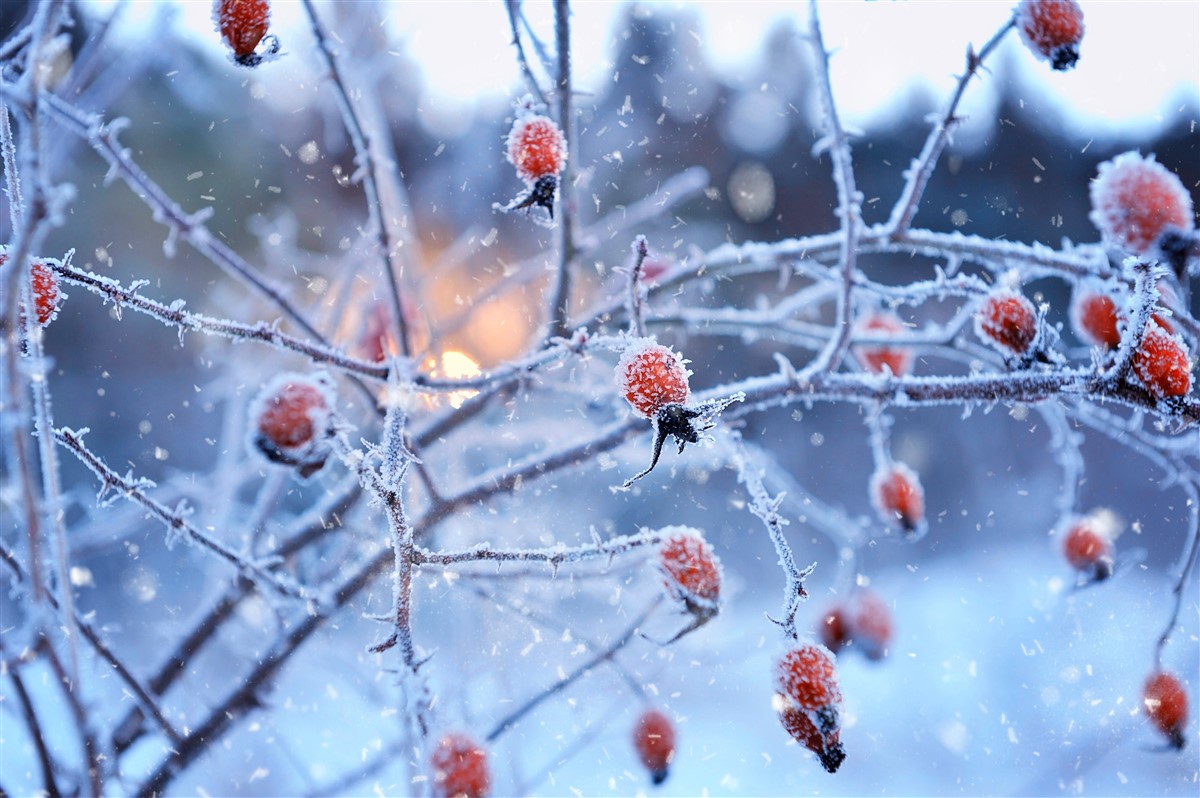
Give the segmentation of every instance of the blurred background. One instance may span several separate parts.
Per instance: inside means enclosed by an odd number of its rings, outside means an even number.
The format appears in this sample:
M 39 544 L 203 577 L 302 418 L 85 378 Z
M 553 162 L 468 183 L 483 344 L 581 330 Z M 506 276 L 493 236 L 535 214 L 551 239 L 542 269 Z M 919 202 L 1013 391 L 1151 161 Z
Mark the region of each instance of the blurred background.
M 496 794 L 972 794 L 1195 795 L 1196 748 L 1166 754 L 1141 719 L 1138 694 L 1170 602 L 1171 573 L 1184 545 L 1186 504 L 1153 464 L 1102 436 L 1087 435 L 1080 510 L 1109 506 L 1125 521 L 1120 579 L 1077 592 L 1053 539 L 1062 472 L 1045 423 L 1027 408 L 897 410 L 893 452 L 922 475 L 932 532 L 913 545 L 879 530 L 855 556 L 806 521 L 801 489 L 868 529 L 871 455 L 859 407 L 817 404 L 753 415 L 742 430 L 779 462 L 793 498 L 788 533 L 800 562 L 817 561 L 805 624 L 854 583 L 875 587 L 894 608 L 898 637 L 884 663 L 844 657 L 847 764 L 833 777 L 787 738 L 770 711 L 770 668 L 782 645 L 772 623 L 784 585 L 773 548 L 715 451 L 694 446 L 626 494 L 608 490 L 646 462 L 646 439 L 444 525 L 436 542 L 543 545 L 678 523 L 701 526 L 725 563 L 729 601 L 719 619 L 670 648 L 639 643 L 621 657 L 679 723 L 681 747 L 671 780 L 652 789 L 626 739 L 638 705 L 603 668 L 524 722 L 495 749 Z M 678 263 L 726 242 L 771 241 L 836 229 L 829 158 L 810 154 L 820 128 L 804 4 L 579 4 L 575 12 L 580 223 L 598 240 L 579 279 L 576 314 L 620 294 L 632 234 L 645 233 L 657 259 Z M 233 66 L 211 24 L 209 2 L 80 3 L 59 91 L 85 110 L 132 120 L 121 142 L 186 211 L 212 207 L 208 228 L 286 289 L 332 339 L 366 358 L 383 296 L 376 263 L 360 233 L 367 217 L 348 139 L 296 4 L 273 3 L 284 57 L 252 71 Z M 502 2 L 318 3 L 359 88 L 378 97 L 410 203 L 412 318 L 423 367 L 458 376 L 522 354 L 542 323 L 555 238 L 520 215 L 492 212 L 522 189 L 503 151 L 521 84 Z M 1098 164 L 1130 148 L 1153 154 L 1193 191 L 1200 185 L 1200 4 L 1084 3 L 1088 31 L 1077 70 L 1054 74 L 1010 36 L 968 92 L 966 121 L 943 158 L 915 223 L 926 228 L 1027 242 L 1095 242 L 1086 192 Z M 90 428 L 89 444 L 116 468 L 159 481 L 167 498 L 187 498 L 220 534 L 237 529 L 271 475 L 222 479 L 230 462 L 245 469 L 243 405 L 273 373 L 306 367 L 297 356 L 176 332 L 75 289 L 48 333 L 57 424 Z M 611 639 L 658 589 L 655 576 L 630 561 L 606 576 L 589 570 L 498 581 L 481 571 L 458 580 L 427 573 L 417 592 L 416 637 L 429 652 L 440 714 L 449 724 L 478 729 L 573 665 L 578 638 Z M 837 3 L 821 6 L 836 91 L 855 139 L 855 167 L 867 224 L 884 220 L 972 41 L 979 47 L 1009 16 L 1011 3 Z M 358 615 L 386 609 L 384 581 L 278 679 L 265 711 L 173 784 L 178 794 L 314 793 L 386 748 L 395 731 L 393 680 L 364 649 L 378 629 Z M 93 611 L 131 661 L 153 663 L 226 573 L 193 550 L 164 548 L 160 529 L 129 508 L 95 509 L 93 477 L 72 461 L 64 463 L 82 610 Z M 165 256 L 166 231 L 124 185 L 105 182 L 106 164 L 80 140 L 62 131 L 46 140 L 51 177 L 77 188 L 67 224 L 51 233 L 47 255 L 75 249 L 74 263 L 206 314 L 248 321 L 274 316 L 186 244 Z M 433 451 L 428 465 L 452 484 L 542 445 L 576 440 L 612 416 L 611 360 L 597 357 L 565 378 L 551 375 Z M 691 359 L 694 390 L 769 371 L 779 350 L 800 364 L 807 355 L 767 336 L 687 335 L 667 324 L 654 331 Z M 269 605 L 253 601 L 167 703 L 192 719 L 229 689 L 228 663 L 252 664 L 277 624 Z M 750 308 L 791 289 L 784 274 L 698 283 L 681 302 Z M 620 225 L 623 212 L 692 166 L 708 170 L 706 190 L 631 231 Z M 1188 677 L 1195 711 L 1198 609 L 1194 580 L 1166 663 Z M 861 266 L 874 279 L 895 285 L 932 275 L 930 259 L 868 256 Z M 308 483 L 286 482 L 274 531 L 331 490 L 330 473 Z M 1048 303 L 1068 347 L 1078 347 L 1065 320 L 1071 287 L 1050 278 L 1026 285 L 1026 294 Z M 407 793 L 402 753 L 343 793 Z M 5 733 L 5 785 L 28 793 L 29 741 Z M 330 544 L 329 558 L 386 545 L 378 517 L 360 513 L 351 543 Z M 526 2 L 531 32 L 552 45 L 551 4 Z M 130 778 L 157 762 L 162 744 L 152 739 L 130 752 Z M 539 608 L 563 627 L 539 630 L 514 616 L 513 602 Z M 0 6 L 0 37 L 10 35 L 27 3 Z M 343 386 L 344 411 L 375 436 L 354 392 Z M 948 319 L 956 305 L 929 303 L 911 321 Z M 918 359 L 917 375 L 962 370 L 962 364 Z M 120 697 L 95 696 L 98 713 L 119 713 Z M 679 620 L 660 614 L 652 634 L 667 638 Z M 6 619 L 19 612 L 5 590 Z

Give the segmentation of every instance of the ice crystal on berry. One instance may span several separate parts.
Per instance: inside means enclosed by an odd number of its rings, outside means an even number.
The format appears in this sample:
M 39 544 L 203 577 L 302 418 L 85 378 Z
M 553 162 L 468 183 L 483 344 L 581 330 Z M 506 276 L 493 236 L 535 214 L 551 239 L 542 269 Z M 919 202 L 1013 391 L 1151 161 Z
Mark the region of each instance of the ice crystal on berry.
M 1016 291 L 1000 289 L 988 296 L 975 316 L 976 331 L 979 336 L 1006 354 L 1021 356 L 1029 352 L 1037 337 L 1037 314 L 1032 302 Z
M 663 571 L 668 589 L 691 606 L 703 607 L 706 611 L 713 612 L 720 597 L 721 579 L 721 569 L 719 560 L 698 530 L 686 527 L 672 527 L 662 531 L 667 534 L 660 548 L 660 565 Z
M 433 776 L 434 795 L 438 798 L 482 798 L 487 795 L 490 788 L 490 777 L 486 751 L 467 735 L 459 733 L 449 733 L 441 738 L 430 759 Z
M 1153 255 L 1161 246 L 1165 235 L 1191 232 L 1194 227 L 1192 199 L 1177 176 L 1155 161 L 1153 155 L 1143 157 L 1138 152 L 1129 151 L 1099 165 L 1097 178 L 1090 185 L 1091 212 L 1089 217 L 1110 245 L 1137 255 Z
M 826 771 L 833 773 L 839 768 L 846 755 L 840 740 L 840 715 L 843 697 L 838 681 L 834 656 L 826 647 L 815 644 L 802 644 L 797 648 L 786 653 L 776 665 L 776 692 L 774 704 L 784 728 L 791 736 L 818 756 Z
M 1155 321 L 1151 320 L 1147 327 L 1143 338 L 1132 359 L 1132 370 L 1140 382 L 1150 393 L 1159 398 L 1185 396 L 1191 391 L 1192 383 L 1190 356 L 1187 347 L 1178 335 L 1170 333 Z

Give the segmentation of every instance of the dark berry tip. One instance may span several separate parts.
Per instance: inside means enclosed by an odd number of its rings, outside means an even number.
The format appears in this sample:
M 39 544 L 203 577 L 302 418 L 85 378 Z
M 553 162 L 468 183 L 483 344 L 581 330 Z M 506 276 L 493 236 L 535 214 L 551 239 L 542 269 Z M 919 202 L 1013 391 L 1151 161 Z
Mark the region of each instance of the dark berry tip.
M 1079 59 L 1079 51 L 1077 45 L 1064 45 L 1056 48 L 1052 53 L 1051 62 L 1052 68 L 1059 71 L 1065 71 L 1074 67 Z
M 828 773 L 834 773 L 838 770 L 845 759 L 845 752 L 843 746 L 839 741 L 831 746 L 821 751 L 818 755 L 822 765 Z
M 657 786 L 663 784 L 667 779 L 669 775 L 669 771 L 666 767 L 652 771 L 651 775 L 652 783 Z

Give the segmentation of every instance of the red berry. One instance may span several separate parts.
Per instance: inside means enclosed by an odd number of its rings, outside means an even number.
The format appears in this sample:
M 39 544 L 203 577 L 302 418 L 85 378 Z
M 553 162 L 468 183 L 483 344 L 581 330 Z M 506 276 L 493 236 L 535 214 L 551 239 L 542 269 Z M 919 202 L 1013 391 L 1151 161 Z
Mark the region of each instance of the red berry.
M 1182 749 L 1184 745 L 1183 731 L 1187 722 L 1188 710 L 1188 702 L 1186 693 L 1179 679 L 1172 674 L 1160 671 L 1152 674 L 1146 681 L 1143 690 L 1143 706 L 1152 724 L 1178 748 Z
M 35 261 L 31 266 L 32 277 L 33 299 L 38 323 L 43 326 L 49 323 L 56 315 L 61 303 L 62 296 L 60 291 L 58 277 L 45 262 Z
M 487 795 L 490 785 L 490 779 L 486 752 L 469 737 L 459 733 L 451 733 L 443 736 L 431 756 L 430 762 L 433 773 L 434 794 L 439 798 L 482 798 Z
M 307 477 L 322 467 L 329 452 L 325 441 L 330 431 L 330 408 L 332 404 L 332 390 L 326 378 L 295 374 L 285 374 L 276 378 L 258 395 L 252 413 L 255 432 L 253 440 L 258 450 L 271 461 L 299 467 L 301 476 Z
M 1164 237 L 1189 233 L 1194 227 L 1192 199 L 1177 176 L 1155 161 L 1153 155 L 1144 158 L 1137 152 L 1129 151 L 1099 165 L 1097 178 L 1090 184 L 1091 212 L 1089 217 L 1110 244 L 1137 255 L 1153 255 L 1163 242 Z
M 1118 328 L 1119 316 L 1116 304 L 1111 296 L 1088 288 L 1078 287 L 1074 293 L 1071 308 L 1071 317 L 1072 325 L 1079 338 L 1092 345 L 1113 349 L 1118 347 L 1120 340 L 1120 333 Z
M 650 339 L 640 339 L 628 347 L 617 364 L 616 373 L 619 388 L 635 411 L 643 417 L 652 418 L 667 404 L 685 404 L 689 398 L 688 371 L 681 356 L 667 347 L 655 343 Z
M 675 260 L 668 256 L 653 254 L 649 254 L 643 261 L 641 269 L 642 280 L 647 284 L 654 284 L 658 282 L 659 278 L 671 271 L 675 266 Z
M 835 772 L 846 756 L 840 741 L 840 718 L 842 695 L 837 679 L 835 660 L 832 653 L 822 645 L 802 644 L 785 654 L 776 667 L 776 692 L 774 704 L 784 727 L 793 738 L 818 755 L 827 772 Z
M 567 147 L 562 131 L 554 121 L 545 116 L 520 112 L 507 138 L 507 154 L 509 162 L 513 164 L 521 178 L 531 184 L 544 177 L 554 177 L 560 174 L 567 160 Z
M 827 610 L 820 620 L 817 631 L 822 643 L 832 652 L 836 654 L 852 639 L 850 623 L 844 608 L 839 605 L 834 605 Z
M 922 531 L 924 522 L 924 497 L 923 490 L 916 473 L 905 464 L 897 462 L 877 469 L 871 479 L 871 494 L 874 505 L 881 518 L 890 524 L 898 524 L 910 537 L 916 537 Z
M 1016 10 L 1016 22 L 1022 38 L 1028 48 L 1041 59 L 1049 61 L 1055 70 L 1065 70 L 1074 66 L 1079 57 L 1079 46 L 1084 33 L 1082 10 L 1075 0 L 1022 0 Z
M 244 66 L 255 66 L 264 59 L 255 51 L 266 35 L 269 26 L 270 10 L 269 0 L 214 0 L 213 15 L 214 21 L 223 39 L 232 51 L 235 62 Z M 278 45 L 272 39 L 271 52 L 277 51 Z
M 1037 319 L 1036 310 L 1031 302 L 1021 294 L 1010 290 L 1000 289 L 988 296 L 976 314 L 975 323 L 977 334 L 1003 352 L 1014 355 L 1023 355 L 1027 353 L 1037 337 Z
M 880 346 L 859 346 L 854 349 L 854 353 L 864 368 L 873 373 L 882 373 L 886 365 L 894 376 L 901 376 L 911 371 L 913 356 L 909 348 Z M 882 333 L 891 335 L 903 332 L 905 328 L 901 320 L 894 313 L 872 313 L 855 327 L 858 332 L 875 335 Z
M 657 785 L 663 783 L 669 774 L 669 767 L 674 758 L 676 747 L 676 735 L 674 727 L 670 719 L 660 711 L 649 709 L 644 712 L 638 720 L 633 731 L 633 742 L 641 762 L 650 771 L 653 783 Z
M 1089 575 L 1096 580 L 1102 580 L 1111 576 L 1113 567 L 1113 542 L 1119 529 L 1115 516 L 1110 511 L 1099 511 L 1072 521 L 1063 538 L 1063 553 L 1069 564 L 1076 570 Z
M 689 603 L 700 603 L 712 606 L 719 600 L 722 577 L 720 562 L 710 546 L 697 530 L 685 527 L 672 527 L 660 546 L 659 561 L 665 577 L 665 583 L 669 590 L 680 595 Z
M 1132 368 L 1139 381 L 1153 395 L 1160 398 L 1186 395 L 1191 391 L 1192 383 L 1188 349 L 1180 337 L 1167 331 L 1152 319 L 1148 325 L 1141 343 L 1132 359 Z

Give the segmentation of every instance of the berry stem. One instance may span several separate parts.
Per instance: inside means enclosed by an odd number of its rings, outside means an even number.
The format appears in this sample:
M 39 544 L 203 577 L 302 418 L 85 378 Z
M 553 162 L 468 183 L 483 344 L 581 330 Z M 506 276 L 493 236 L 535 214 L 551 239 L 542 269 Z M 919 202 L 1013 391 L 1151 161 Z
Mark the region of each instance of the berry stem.
M 1140 347 L 1153 313 L 1153 309 L 1158 296 L 1156 288 L 1157 279 L 1161 271 L 1161 267 L 1152 267 L 1148 261 L 1138 260 L 1127 264 L 1134 277 L 1134 286 L 1129 308 L 1128 319 L 1118 347 L 1118 353 L 1112 365 L 1105 373 L 1106 379 L 1114 383 L 1123 382 L 1128 377 L 1134 357 Z

